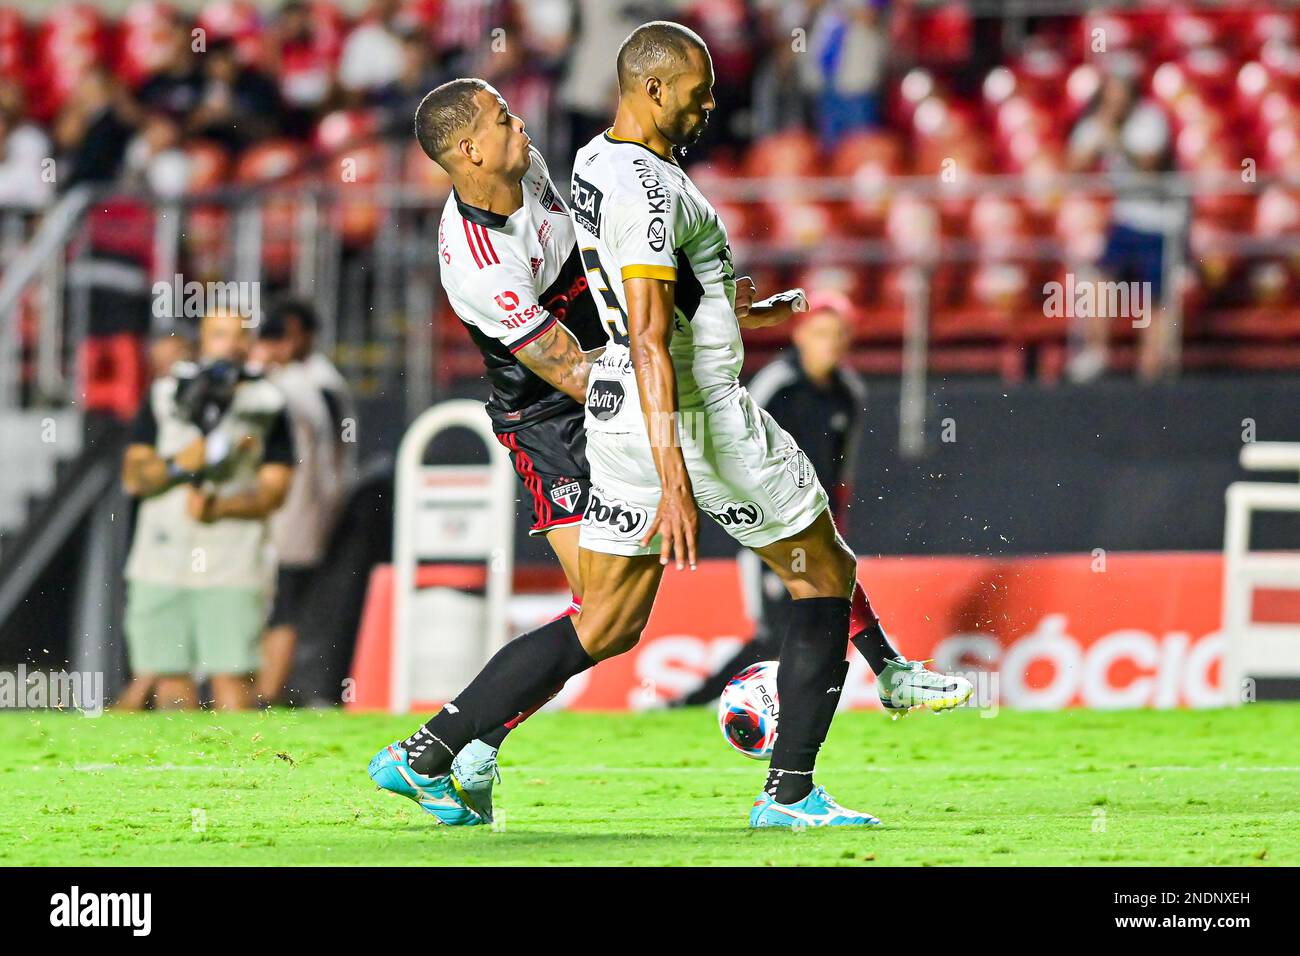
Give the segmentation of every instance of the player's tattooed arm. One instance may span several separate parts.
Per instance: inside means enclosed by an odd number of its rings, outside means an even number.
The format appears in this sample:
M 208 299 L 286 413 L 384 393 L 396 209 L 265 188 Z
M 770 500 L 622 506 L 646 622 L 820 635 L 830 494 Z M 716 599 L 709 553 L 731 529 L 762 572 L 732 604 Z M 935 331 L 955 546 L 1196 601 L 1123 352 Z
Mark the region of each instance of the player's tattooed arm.
M 661 499 L 655 518 L 641 539 L 644 546 L 658 534 L 662 535 L 660 562 L 665 566 L 674 558 L 679 571 L 686 564 L 695 569 L 697 561 L 698 514 L 677 431 L 677 387 L 669 347 L 674 317 L 674 281 L 646 278 L 624 279 L 630 354 L 654 460 L 661 482 Z
M 557 321 L 550 329 L 515 353 L 517 358 L 533 372 L 559 390 L 581 404 L 585 402 L 587 384 L 592 364 L 603 352 L 603 347 L 585 353 L 563 324 Z

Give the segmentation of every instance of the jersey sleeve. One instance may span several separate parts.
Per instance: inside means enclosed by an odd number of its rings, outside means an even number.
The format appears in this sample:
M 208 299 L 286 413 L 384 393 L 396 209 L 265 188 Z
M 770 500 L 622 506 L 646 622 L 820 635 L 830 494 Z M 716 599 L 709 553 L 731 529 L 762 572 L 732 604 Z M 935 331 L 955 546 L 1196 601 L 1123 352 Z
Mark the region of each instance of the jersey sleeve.
M 674 218 L 676 199 L 662 183 L 654 179 L 643 181 L 639 187 L 627 189 L 611 207 L 606 220 L 607 242 L 621 269 L 620 279 L 645 278 L 675 281 L 677 276 Z
M 547 332 L 558 320 L 539 303 L 528 269 L 509 268 L 504 262 L 500 266 L 483 269 L 470 277 L 462 291 L 458 312 L 463 320 L 472 324 L 484 334 L 501 342 L 514 354 Z

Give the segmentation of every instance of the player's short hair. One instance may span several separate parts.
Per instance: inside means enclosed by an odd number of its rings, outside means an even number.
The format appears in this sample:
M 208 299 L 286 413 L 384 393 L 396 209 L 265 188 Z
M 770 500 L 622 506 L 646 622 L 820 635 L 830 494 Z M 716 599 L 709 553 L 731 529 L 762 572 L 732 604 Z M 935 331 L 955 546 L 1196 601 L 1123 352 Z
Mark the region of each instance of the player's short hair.
M 669 21 L 650 21 L 636 28 L 624 41 L 617 55 L 617 72 L 620 91 L 626 93 L 647 76 L 656 75 L 663 81 L 669 81 L 685 69 L 692 47 L 707 55 L 707 45 L 699 35 L 685 26 Z
M 438 86 L 424 97 L 416 110 L 415 121 L 415 135 L 424 152 L 436 162 L 442 163 L 442 157 L 454 144 L 457 135 L 474 121 L 476 111 L 472 98 L 489 85 L 479 78 L 457 78 Z

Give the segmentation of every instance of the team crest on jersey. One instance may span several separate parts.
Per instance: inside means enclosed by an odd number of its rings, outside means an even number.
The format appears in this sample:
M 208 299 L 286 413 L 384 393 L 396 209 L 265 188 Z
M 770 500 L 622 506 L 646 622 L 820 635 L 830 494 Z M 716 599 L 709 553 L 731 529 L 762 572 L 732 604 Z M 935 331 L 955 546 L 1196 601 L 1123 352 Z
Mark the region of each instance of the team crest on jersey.
M 565 213 L 566 209 L 562 201 L 556 193 L 551 183 L 547 182 L 539 200 L 540 204 L 550 212 Z
M 801 449 L 785 463 L 785 468 L 798 488 L 805 488 L 815 479 L 814 471 L 805 453 Z
M 555 503 L 566 511 L 572 513 L 576 504 L 581 496 L 581 485 L 574 480 L 557 486 L 551 490 L 550 497 Z

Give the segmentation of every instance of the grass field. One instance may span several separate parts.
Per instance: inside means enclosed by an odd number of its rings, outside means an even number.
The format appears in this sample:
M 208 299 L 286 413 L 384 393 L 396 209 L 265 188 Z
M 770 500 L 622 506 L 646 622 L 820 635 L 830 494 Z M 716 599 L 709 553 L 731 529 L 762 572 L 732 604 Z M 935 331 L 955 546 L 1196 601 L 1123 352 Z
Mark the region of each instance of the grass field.
M 412 719 L 327 712 L 102 716 L 11 712 L 0 716 L 0 864 L 260 865 L 265 864 L 416 865 L 456 864 L 1025 865 L 1245 865 L 1300 864 L 1300 706 L 1259 704 L 1232 711 L 1003 713 L 985 720 L 973 709 L 936 717 L 920 713 L 892 723 L 876 711 L 840 715 L 819 764 L 819 779 L 846 805 L 871 810 L 887 824 L 871 831 L 750 832 L 747 810 L 763 779 L 763 766 L 731 753 L 720 738 L 711 711 L 538 715 L 503 748 L 498 827 L 438 828 L 412 803 L 374 789 L 364 771 L 372 752 L 416 726 Z

